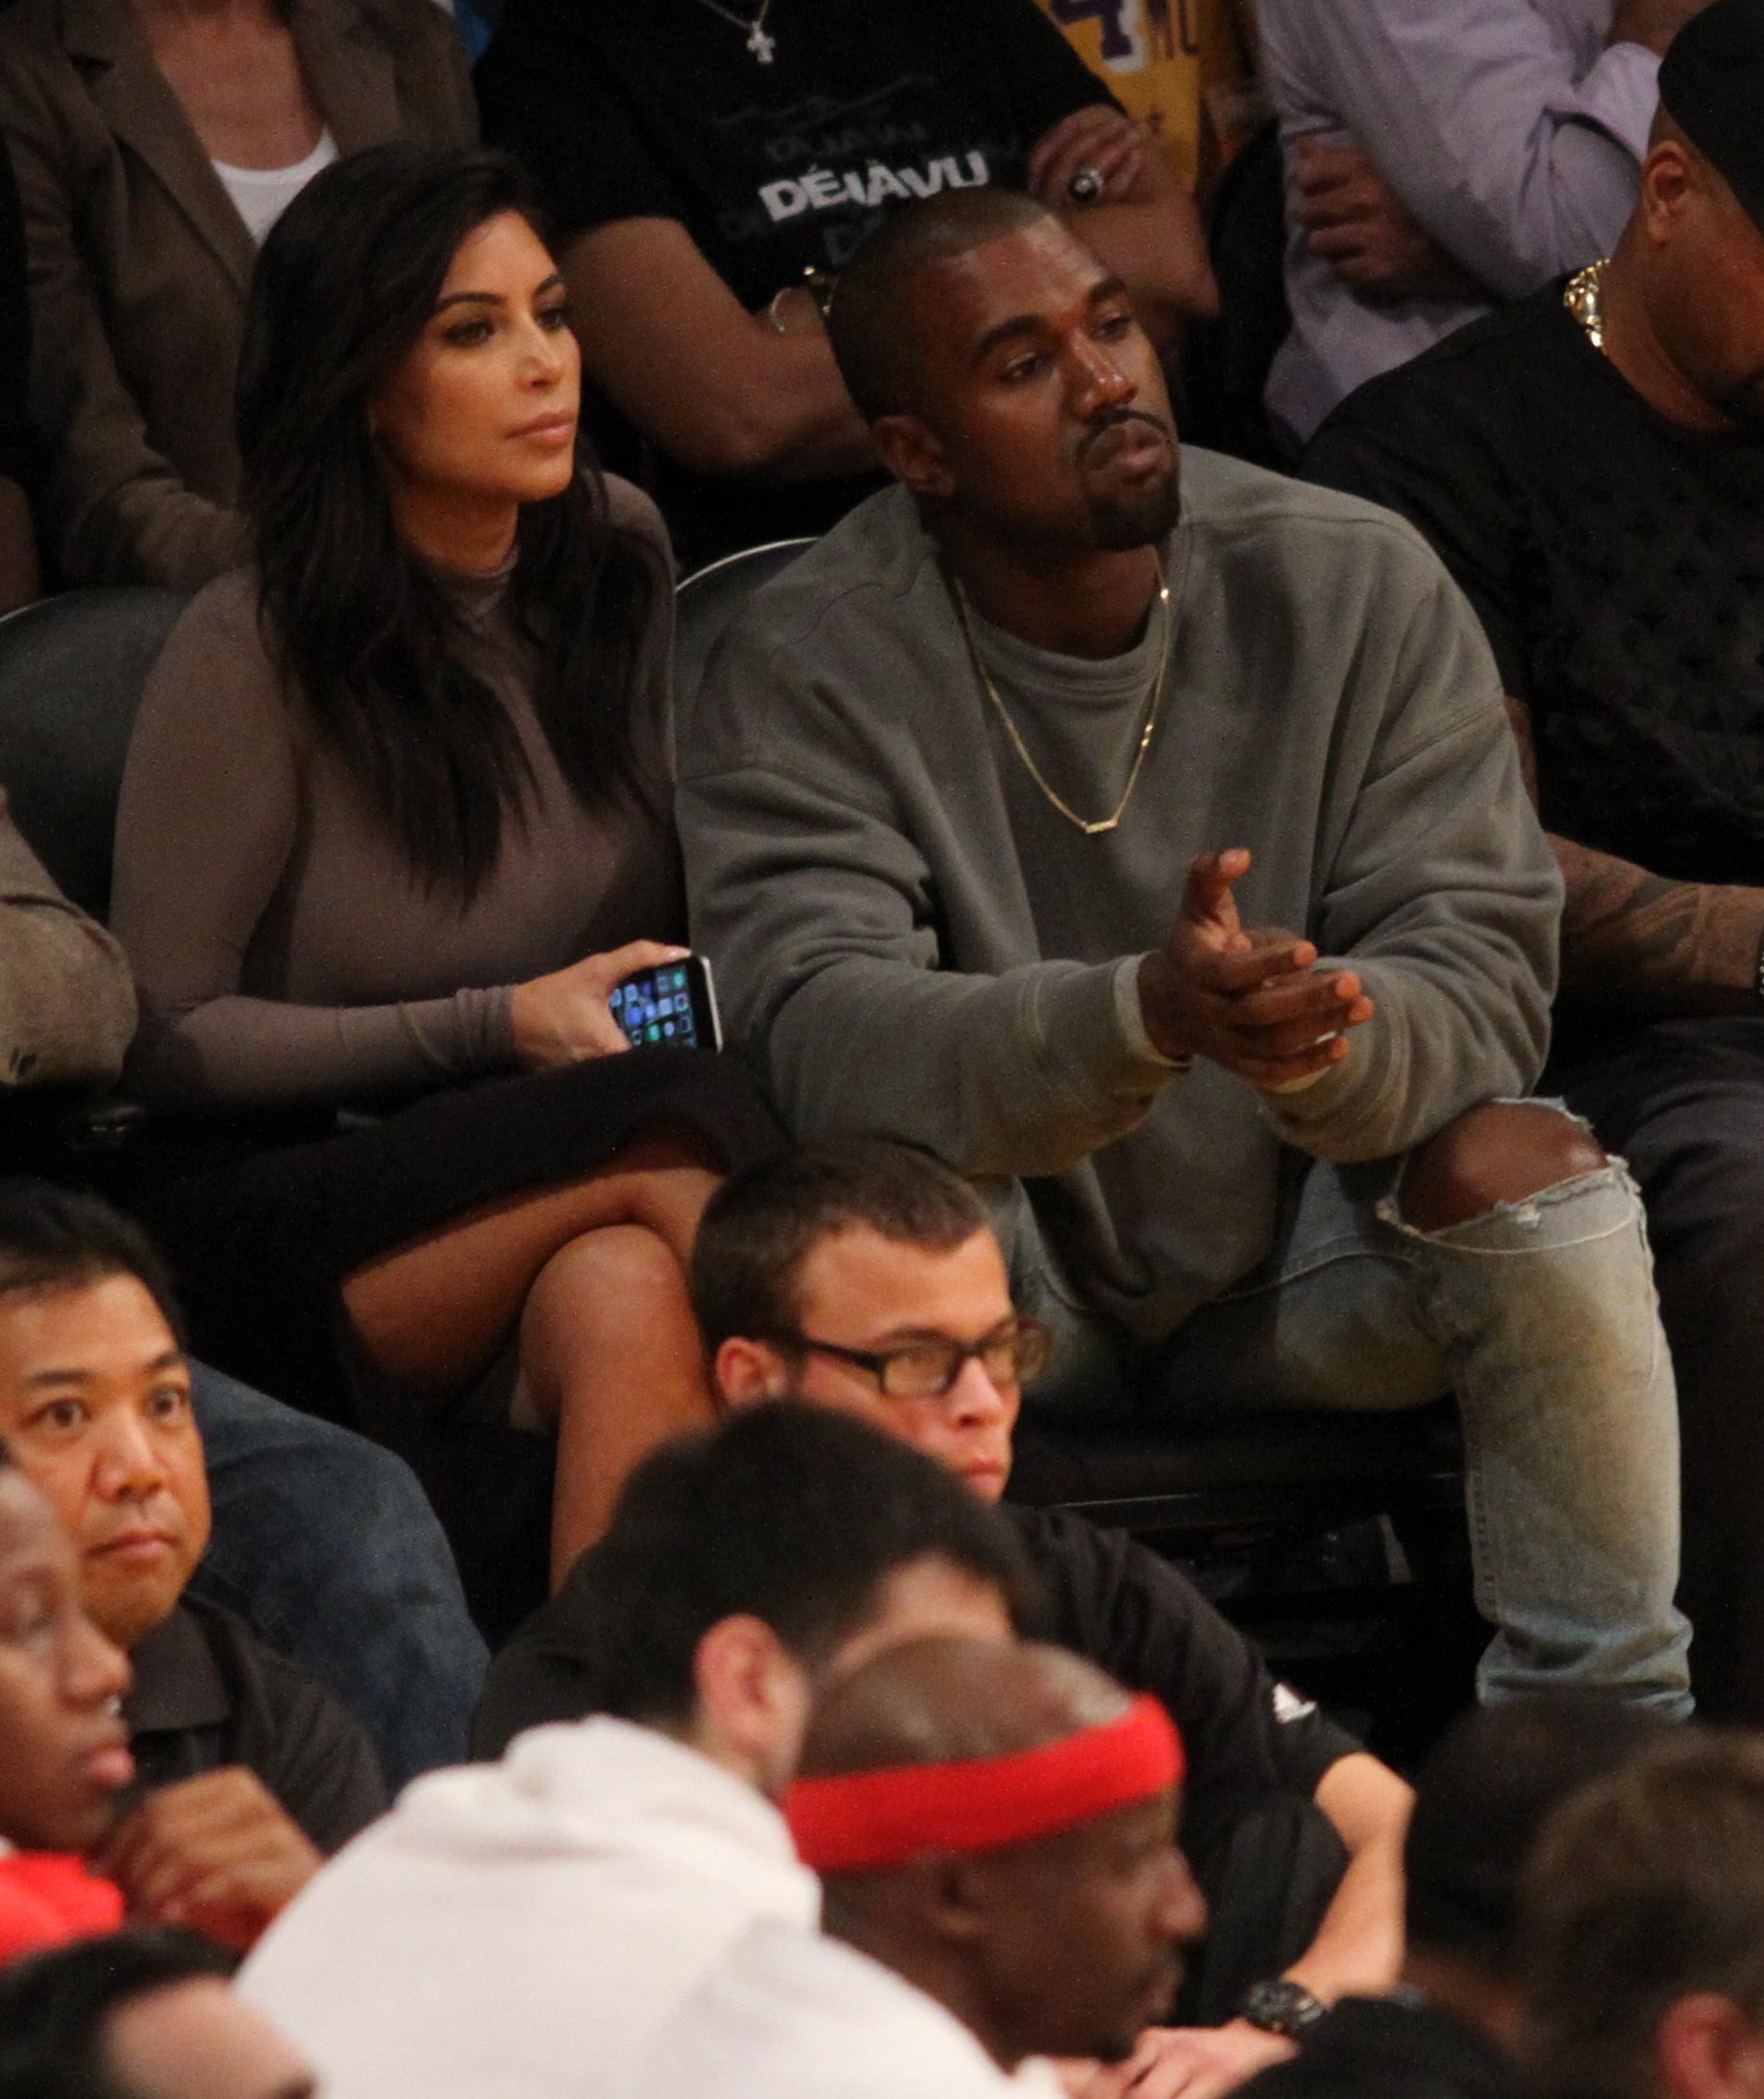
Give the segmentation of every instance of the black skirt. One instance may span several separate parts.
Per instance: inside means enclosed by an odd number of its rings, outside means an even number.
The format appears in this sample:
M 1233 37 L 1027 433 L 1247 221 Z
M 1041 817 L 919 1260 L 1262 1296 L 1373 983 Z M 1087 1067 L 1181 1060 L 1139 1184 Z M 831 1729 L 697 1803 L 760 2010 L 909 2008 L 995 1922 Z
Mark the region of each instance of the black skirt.
M 356 1421 L 371 1411 L 359 1353 L 350 1344 L 340 1295 L 343 1281 L 368 1262 L 492 1201 L 578 1179 L 603 1164 L 634 1137 L 661 1124 L 690 1131 L 729 1172 L 778 1150 L 783 1130 L 746 1068 L 732 1055 L 648 1045 L 552 1071 L 513 1075 L 438 1091 L 394 1112 L 343 1127 L 329 1113 L 153 1125 L 132 1151 L 119 1195 L 151 1231 L 172 1266 L 197 1355 L 282 1398 L 335 1418 Z

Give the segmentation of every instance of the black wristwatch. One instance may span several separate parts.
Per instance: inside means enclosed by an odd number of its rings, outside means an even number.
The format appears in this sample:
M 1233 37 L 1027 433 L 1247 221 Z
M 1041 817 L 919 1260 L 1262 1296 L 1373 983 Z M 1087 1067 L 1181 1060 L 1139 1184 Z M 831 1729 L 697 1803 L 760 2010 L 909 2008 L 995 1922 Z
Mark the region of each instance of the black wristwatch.
M 1296 2040 L 1325 2016 L 1328 2009 L 1305 1986 L 1286 1978 L 1277 1977 L 1260 1980 L 1249 1987 L 1238 2006 L 1238 2015 L 1261 2030 Z

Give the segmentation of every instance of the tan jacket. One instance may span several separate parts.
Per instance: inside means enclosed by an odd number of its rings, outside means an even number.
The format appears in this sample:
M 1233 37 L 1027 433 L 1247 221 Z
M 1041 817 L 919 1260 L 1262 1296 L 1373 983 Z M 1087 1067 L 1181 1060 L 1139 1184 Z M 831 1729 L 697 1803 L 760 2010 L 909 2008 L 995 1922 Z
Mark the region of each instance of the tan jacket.
M 68 583 L 145 581 L 194 587 L 239 558 L 233 392 L 254 244 L 175 96 L 154 62 L 126 0 L 15 0 L 0 13 L 0 117 L 17 172 L 29 243 L 33 331 L 32 416 L 51 454 L 39 500 L 44 541 Z M 476 116 L 463 55 L 450 17 L 430 0 L 286 0 L 286 16 L 311 95 L 344 154 L 398 137 L 464 143 L 476 135 Z
M 129 965 L 115 940 L 62 894 L 12 822 L 0 788 L 0 1088 L 32 1084 L 113 1082 L 136 1028 L 137 1008 Z

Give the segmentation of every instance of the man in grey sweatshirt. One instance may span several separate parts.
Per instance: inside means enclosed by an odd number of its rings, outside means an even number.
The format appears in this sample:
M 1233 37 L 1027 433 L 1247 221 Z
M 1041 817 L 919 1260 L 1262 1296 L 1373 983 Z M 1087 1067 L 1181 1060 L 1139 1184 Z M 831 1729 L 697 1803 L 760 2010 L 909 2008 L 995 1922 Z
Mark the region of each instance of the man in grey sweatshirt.
M 905 210 L 875 236 L 841 283 L 830 325 L 843 372 L 900 487 L 869 500 L 754 601 L 722 642 L 682 730 L 681 812 L 697 941 L 715 959 L 734 1039 L 758 1060 L 798 1135 L 875 1134 L 920 1141 L 994 1191 L 1019 1288 L 1063 1337 L 1042 1405 L 1137 1408 L 1179 1428 L 1185 1406 L 1402 1407 L 1455 1389 L 1465 1417 L 1478 1602 L 1497 1629 L 1479 1679 L 1486 1697 L 1579 1683 L 1683 1712 L 1688 1632 L 1672 1604 L 1678 1554 L 1676 1404 L 1634 1187 L 1578 1123 L 1523 1096 L 1542 1062 L 1560 884 L 1524 793 L 1493 664 L 1473 614 L 1416 534 L 1382 511 L 1204 454 L 1179 459 L 1162 373 L 1121 287 L 1057 222 L 1007 192 L 973 190 Z

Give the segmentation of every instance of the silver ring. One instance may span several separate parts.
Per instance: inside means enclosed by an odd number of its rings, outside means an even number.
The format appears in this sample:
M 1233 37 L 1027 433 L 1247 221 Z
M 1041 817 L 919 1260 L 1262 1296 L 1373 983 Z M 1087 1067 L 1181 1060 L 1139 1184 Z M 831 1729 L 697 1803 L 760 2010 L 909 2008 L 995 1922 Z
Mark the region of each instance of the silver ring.
M 1074 204 L 1087 205 L 1099 202 L 1104 192 L 1104 178 L 1097 168 L 1087 163 L 1077 168 L 1067 183 L 1067 195 Z

